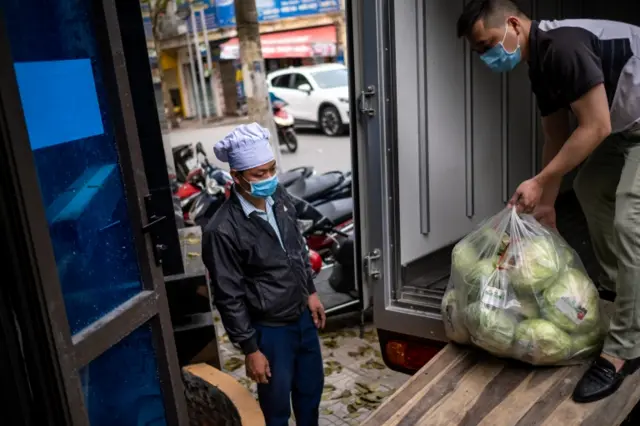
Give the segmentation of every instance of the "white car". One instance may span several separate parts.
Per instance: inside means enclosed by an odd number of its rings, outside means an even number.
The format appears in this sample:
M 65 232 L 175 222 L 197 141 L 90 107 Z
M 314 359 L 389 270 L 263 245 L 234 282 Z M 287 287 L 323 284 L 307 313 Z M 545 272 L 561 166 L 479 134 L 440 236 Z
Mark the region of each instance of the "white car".
M 327 136 L 339 136 L 347 130 L 349 123 L 349 106 L 348 73 L 347 68 L 341 64 L 321 64 L 311 66 L 293 67 L 272 72 L 267 77 L 269 90 L 288 103 L 287 110 L 293 115 L 297 124 L 318 126 Z

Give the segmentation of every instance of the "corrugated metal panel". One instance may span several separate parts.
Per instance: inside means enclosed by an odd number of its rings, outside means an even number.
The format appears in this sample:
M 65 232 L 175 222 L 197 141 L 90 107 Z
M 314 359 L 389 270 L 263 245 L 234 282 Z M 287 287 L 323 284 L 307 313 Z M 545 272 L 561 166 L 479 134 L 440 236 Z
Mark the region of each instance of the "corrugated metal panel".
M 507 76 L 497 75 L 488 70 L 455 33 L 455 23 L 463 7 L 463 0 L 453 2 L 416 1 L 396 3 L 396 62 L 398 105 L 398 145 L 400 195 L 401 262 L 405 264 L 420 258 L 460 238 L 482 219 L 502 208 L 518 183 L 531 175 L 535 158 L 532 144 L 535 140 L 533 105 L 525 65 Z
M 478 223 L 501 209 L 520 183 L 534 175 L 541 167 L 543 138 L 535 97 L 531 94 L 527 65 L 523 64 L 509 74 L 499 75 L 491 72 L 455 33 L 455 23 L 466 1 L 438 2 L 426 0 L 395 3 L 395 66 L 398 103 L 398 167 L 401 263 L 405 265 L 425 257 L 461 238 Z M 626 21 L 640 21 L 640 2 L 628 3 L 618 0 L 604 4 L 579 0 L 526 0 L 517 2 L 525 13 L 535 19 L 560 19 L 585 17 Z

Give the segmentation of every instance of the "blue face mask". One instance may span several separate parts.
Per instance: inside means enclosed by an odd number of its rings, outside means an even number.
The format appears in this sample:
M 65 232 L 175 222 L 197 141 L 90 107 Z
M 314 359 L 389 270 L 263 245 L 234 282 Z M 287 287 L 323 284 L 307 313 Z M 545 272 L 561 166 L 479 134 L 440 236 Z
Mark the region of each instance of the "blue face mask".
M 507 72 L 513 70 L 521 60 L 521 53 L 519 41 L 516 49 L 512 52 L 507 52 L 504 46 L 504 41 L 506 37 L 508 28 L 508 23 L 505 29 L 505 33 L 502 41 L 480 56 L 484 63 L 494 72 Z
M 277 189 L 278 183 L 278 176 L 274 174 L 274 176 L 260 181 L 254 182 L 247 182 L 250 184 L 251 188 L 250 194 L 255 197 L 262 198 L 267 198 L 273 195 Z

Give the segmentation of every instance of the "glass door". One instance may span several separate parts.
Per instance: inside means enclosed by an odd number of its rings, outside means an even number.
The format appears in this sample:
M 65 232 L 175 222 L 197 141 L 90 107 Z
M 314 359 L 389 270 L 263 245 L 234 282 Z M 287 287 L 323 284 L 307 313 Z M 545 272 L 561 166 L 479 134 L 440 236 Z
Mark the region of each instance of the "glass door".
M 6 123 L 9 153 L 15 161 L 19 201 L 24 203 L 24 209 L 51 330 L 50 334 L 57 351 L 69 411 L 74 425 L 142 425 L 187 424 L 187 414 L 159 260 L 162 247 L 154 243 L 156 225 L 169 218 L 157 217 L 152 210 L 140 151 L 114 1 L 103 0 L 36 0 L 30 1 L 0 0 L 0 112 Z

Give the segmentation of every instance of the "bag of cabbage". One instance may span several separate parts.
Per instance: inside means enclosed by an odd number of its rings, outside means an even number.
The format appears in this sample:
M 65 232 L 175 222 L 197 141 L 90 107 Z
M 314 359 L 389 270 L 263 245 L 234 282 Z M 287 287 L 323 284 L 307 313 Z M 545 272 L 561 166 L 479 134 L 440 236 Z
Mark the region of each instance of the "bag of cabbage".
M 604 331 L 600 319 L 598 290 L 588 276 L 577 254 L 558 233 L 540 224 L 531 215 L 518 215 L 514 209 L 506 209 L 480 225 L 453 248 L 450 279 L 442 304 L 442 314 L 446 333 L 449 339 L 460 344 L 472 344 L 500 357 L 506 357 L 536 365 L 567 365 L 582 362 L 600 350 L 604 337 Z

